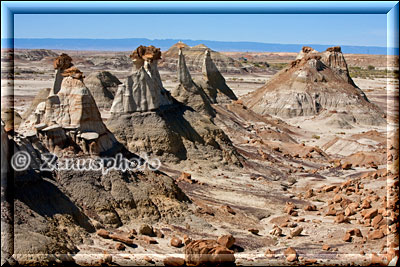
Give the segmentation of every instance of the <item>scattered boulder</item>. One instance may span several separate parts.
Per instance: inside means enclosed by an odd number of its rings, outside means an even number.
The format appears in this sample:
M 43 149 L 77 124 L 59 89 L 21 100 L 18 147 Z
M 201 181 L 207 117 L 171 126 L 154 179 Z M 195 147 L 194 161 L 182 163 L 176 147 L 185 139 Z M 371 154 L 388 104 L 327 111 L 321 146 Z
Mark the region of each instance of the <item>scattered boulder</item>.
M 229 249 L 233 246 L 235 242 L 235 238 L 230 234 L 226 235 L 224 235 L 220 236 L 217 240 L 218 244 L 224 246 Z
M 304 197 L 306 198 L 310 198 L 314 196 L 315 194 L 314 195 L 314 190 L 313 189 L 309 189 L 309 191 L 308 189 Z
M 303 230 L 303 229 L 302 227 L 298 227 L 296 228 L 291 231 L 290 230 L 290 235 L 288 235 L 292 238 L 296 236 L 299 236 Z
M 375 217 L 378 213 L 378 210 L 375 208 L 371 208 L 373 209 L 363 210 L 363 212 L 361 214 L 363 215 L 364 219 L 371 219 Z
M 317 209 L 316 205 L 308 205 L 303 209 L 306 211 L 317 211 Z
M 288 247 L 284 252 L 285 257 L 286 255 L 286 259 L 288 262 L 292 262 L 297 260 L 297 255 L 298 257 L 296 250 L 294 248 L 290 247 Z
M 183 246 L 182 241 L 182 240 L 174 236 L 170 241 L 170 244 L 171 246 L 179 248 Z
M 178 267 L 185 266 L 185 260 L 181 258 L 175 257 L 168 257 L 163 259 L 163 264 L 167 267 Z
M 327 216 L 336 216 L 336 210 L 334 206 L 333 205 L 329 205 L 331 206 L 328 206 L 328 212 L 324 215 Z
M 129 236 L 129 234 L 125 233 L 113 233 L 108 236 L 115 241 L 118 241 L 128 245 L 134 245 L 134 241 Z
M 108 238 L 106 239 L 110 238 L 110 232 L 109 232 L 104 229 L 99 229 L 99 231 L 98 229 L 96 233 L 98 233 L 96 234 L 103 238 Z
M 276 225 L 274 225 L 273 228 L 269 233 L 272 235 L 277 236 L 281 236 L 282 234 L 282 229 L 280 228 Z
M 154 239 L 148 236 L 142 236 L 139 238 L 145 242 L 145 243 L 150 245 L 151 244 L 158 244 L 158 242 Z
M 342 169 L 344 170 L 348 170 L 352 168 L 352 164 L 350 163 L 344 163 L 346 164 L 342 164 Z
M 150 257 L 146 255 L 146 256 L 143 257 L 144 260 L 149 263 L 154 263 L 154 262 L 151 257 Z
M 177 181 L 180 181 L 192 184 L 196 182 L 195 180 L 191 179 L 191 174 L 184 172 L 182 172 L 180 176 L 177 179 Z
M 151 225 L 146 224 L 142 224 L 139 229 L 139 234 L 144 235 L 150 236 L 152 237 L 156 236 L 153 230 L 153 227 L 149 226 Z
M 385 236 L 382 230 L 380 229 L 376 230 L 375 230 L 368 235 L 368 239 L 371 240 L 380 239 L 384 237 Z
M 373 218 L 371 222 L 371 226 L 375 228 L 375 229 L 378 228 L 379 225 L 383 219 L 382 215 L 380 214 L 377 215 Z
M 115 245 L 115 249 L 119 251 L 122 251 L 126 249 L 124 248 L 126 248 L 124 244 L 120 243 L 118 243 Z
M 218 265 L 222 264 L 227 265 L 231 264 L 233 265 L 235 261 L 234 252 L 230 250 L 224 246 L 220 245 L 217 241 L 213 240 L 194 240 L 189 243 L 185 248 L 185 259 L 188 266 L 214 265 Z
M 271 258 L 275 257 L 275 252 L 269 249 L 267 249 L 265 253 L 264 253 L 267 258 Z
M 291 202 L 286 202 L 285 208 L 284 209 L 285 213 L 290 214 L 288 215 L 293 215 L 295 212 L 296 206 Z
M 227 205 L 223 205 L 222 207 L 221 205 L 221 209 L 226 212 L 231 213 L 229 214 L 235 215 L 236 213 L 231 207 Z
M 329 251 L 331 248 L 329 245 L 325 244 L 322 246 L 322 250 Z
M 351 242 L 352 238 L 351 234 L 347 232 L 346 232 L 343 238 L 343 241 L 347 242 Z
M 257 235 L 259 232 L 259 230 L 254 228 L 252 228 L 248 229 L 249 232 L 255 235 Z
M 335 221 L 337 223 L 343 223 L 348 222 L 348 217 L 343 214 L 338 214 L 337 216 L 336 214 Z

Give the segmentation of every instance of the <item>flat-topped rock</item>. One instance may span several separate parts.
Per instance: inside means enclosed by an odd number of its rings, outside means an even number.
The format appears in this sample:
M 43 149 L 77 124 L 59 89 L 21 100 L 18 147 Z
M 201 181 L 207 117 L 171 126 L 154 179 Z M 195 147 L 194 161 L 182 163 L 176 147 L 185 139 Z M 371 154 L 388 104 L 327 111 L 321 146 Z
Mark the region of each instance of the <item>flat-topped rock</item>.
M 86 140 L 95 140 L 99 138 L 99 134 L 95 132 L 84 132 L 86 133 L 82 133 L 81 132 L 80 137 Z
M 76 130 L 80 127 L 77 125 L 63 125 L 62 128 L 69 131 L 74 130 Z
M 43 132 L 51 131 L 56 130 L 62 129 L 63 128 L 59 125 L 57 124 L 53 124 L 55 125 L 52 125 L 42 129 Z
M 36 125 L 34 125 L 34 129 L 35 128 L 38 130 L 42 130 L 47 127 L 47 124 L 45 123 L 40 123 Z
M 36 136 L 36 132 L 34 131 L 28 131 L 22 134 L 26 137 L 32 137 Z

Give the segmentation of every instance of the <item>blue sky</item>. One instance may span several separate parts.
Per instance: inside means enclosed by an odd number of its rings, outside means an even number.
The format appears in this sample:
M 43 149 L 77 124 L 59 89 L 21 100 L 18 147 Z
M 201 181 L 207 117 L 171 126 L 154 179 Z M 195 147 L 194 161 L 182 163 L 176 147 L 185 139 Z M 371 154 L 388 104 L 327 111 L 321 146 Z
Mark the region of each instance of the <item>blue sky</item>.
M 126 38 L 175 39 L 211 40 L 222 41 L 248 41 L 269 43 L 300 44 L 304 43 L 313 44 L 332 44 L 366 46 L 386 46 L 386 28 L 387 20 L 385 14 L 326 14 L 322 15 L 316 14 L 293 14 L 289 15 L 273 14 L 179 14 L 159 14 L 155 15 L 143 14 L 51 14 L 15 14 L 14 19 L 14 38 L 21 38 Z

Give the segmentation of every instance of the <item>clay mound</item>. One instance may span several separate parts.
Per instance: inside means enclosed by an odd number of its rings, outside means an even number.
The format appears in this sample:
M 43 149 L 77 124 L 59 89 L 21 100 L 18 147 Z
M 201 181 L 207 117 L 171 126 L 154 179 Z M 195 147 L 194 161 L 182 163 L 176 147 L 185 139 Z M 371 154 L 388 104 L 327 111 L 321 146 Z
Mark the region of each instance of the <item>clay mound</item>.
M 228 103 L 233 100 L 237 100 L 237 98 L 233 91 L 228 87 L 224 78 L 221 74 L 211 58 L 209 50 L 206 50 L 205 53 L 202 70 L 203 75 L 203 79 L 195 81 L 199 86 L 203 88 L 204 92 L 208 95 L 212 103 Z
M 218 52 L 212 50 L 205 45 L 201 44 L 191 47 L 181 42 L 178 42 L 172 46 L 162 55 L 163 59 L 161 60 L 159 65 L 160 69 L 167 69 L 171 71 L 177 71 L 177 63 L 179 56 L 179 47 L 183 48 L 183 52 L 185 53 L 186 61 L 189 70 L 198 72 L 202 71 L 202 67 L 204 54 L 206 50 L 210 50 L 211 56 L 218 68 L 222 73 L 240 73 L 247 72 L 244 66 L 238 61 L 224 55 Z
M 22 151 L 27 151 L 33 160 L 28 169 L 10 174 L 15 184 L 13 199 L 4 199 L 2 194 L 2 210 L 2 242 L 13 244 L 13 257 L 19 264 L 41 265 L 58 261 L 74 261 L 68 254 L 74 254 L 79 251 L 77 247 L 95 231 L 95 227 L 115 228 L 124 224 L 139 223 L 152 223 L 159 221 L 178 224 L 182 223 L 189 214 L 187 204 L 191 202 L 175 183 L 173 179 L 162 173 L 146 170 L 138 172 L 129 172 L 111 171 L 105 174 L 100 171 L 88 171 L 64 170 L 48 172 L 46 177 L 51 177 L 51 181 L 40 176 L 39 166 L 43 164 L 41 155 L 47 151 L 46 146 L 39 133 L 23 136 L 18 133 L 7 136 L 2 121 L 1 128 L 1 137 L 2 171 L 7 172 L 11 156 L 8 152 L 8 147 L 13 147 L 15 152 Z M 2 255 L 11 256 L 10 248 L 2 245 Z M 79 160 L 88 158 L 73 154 L 74 159 Z M 11 213 L 10 205 L 14 206 L 14 214 Z M 2 189 L 6 184 L 2 182 Z
M 178 67 L 178 75 L 179 85 L 170 93 L 174 98 L 185 105 L 190 107 L 199 112 L 206 115 L 213 117 L 215 116 L 215 112 L 211 105 L 210 101 L 203 89 L 196 85 L 193 81 L 190 74 L 185 62 L 185 57 L 183 53 L 181 48 L 179 52 Z
M 44 88 L 42 89 L 38 91 L 40 92 L 37 93 L 30 106 L 21 116 L 24 120 L 31 114 L 35 111 L 38 105 L 42 102 L 46 101 L 47 98 L 51 90 L 51 88 Z
M 382 152 L 383 153 L 379 153 L 376 151 L 360 151 L 362 152 L 358 152 L 354 153 L 342 160 L 342 164 L 352 164 L 352 166 L 359 167 L 369 167 L 381 165 L 385 165 L 387 164 L 387 160 L 386 153 Z
M 16 129 L 18 128 L 22 121 L 22 118 L 20 114 L 12 108 L 5 108 L 1 110 L 1 117 L 5 124 L 5 127 L 7 130 Z
M 15 50 L 14 55 L 15 59 L 23 60 L 36 61 L 40 61 L 47 58 L 54 58 L 58 56 L 59 55 L 51 50 L 45 49 L 33 49 L 31 50 Z
M 105 71 L 100 71 L 89 74 L 84 80 L 85 84 L 90 91 L 96 102 L 97 106 L 101 109 L 110 109 L 119 85 L 121 83 L 118 78 L 113 75 L 109 72 Z
M 301 116 L 319 115 L 324 110 L 339 114 L 345 114 L 341 117 L 350 124 L 356 123 L 370 125 L 381 125 L 385 124 L 384 113 L 375 105 L 369 102 L 362 90 L 356 87 L 348 73 L 347 65 L 339 48 L 335 47 L 322 53 L 316 53 L 312 50 L 306 49 L 307 52 L 303 57 L 292 62 L 289 66 L 278 73 L 264 86 L 254 92 L 247 95 L 243 98 L 243 102 L 250 108 L 256 112 L 262 114 L 268 114 L 286 118 Z M 332 124 L 344 122 L 333 121 Z

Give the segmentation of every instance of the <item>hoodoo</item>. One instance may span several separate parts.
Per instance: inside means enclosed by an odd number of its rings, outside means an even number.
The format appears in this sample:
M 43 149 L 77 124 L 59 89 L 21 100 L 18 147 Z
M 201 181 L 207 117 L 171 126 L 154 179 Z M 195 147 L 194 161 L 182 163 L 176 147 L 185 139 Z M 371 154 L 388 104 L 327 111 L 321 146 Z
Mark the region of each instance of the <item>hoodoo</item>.
M 238 154 L 228 138 L 223 131 L 213 123 L 212 119 L 215 115 L 215 111 L 211 105 L 211 101 L 200 85 L 193 81 L 186 65 L 184 55 L 180 51 L 178 74 L 179 85 L 175 88 L 171 94 L 163 87 L 157 67 L 157 62 L 160 57 L 160 50 L 152 46 L 147 47 L 139 46 L 132 54 L 134 69 L 123 85 L 120 85 L 111 109 L 111 116 L 107 121 L 107 126 L 115 135 L 120 142 L 127 146 L 129 150 L 135 153 L 147 153 L 156 155 L 167 161 L 185 160 L 189 158 L 195 160 L 213 157 L 220 158 L 239 164 Z
M 179 84 L 171 93 L 174 98 L 180 102 L 186 105 L 203 114 L 208 115 L 212 117 L 215 116 L 215 112 L 211 105 L 209 97 L 205 93 L 202 88 L 196 85 L 193 81 L 186 64 L 184 56 L 181 47 L 179 51 L 178 66 L 178 70 L 177 72 Z
M 219 71 L 217 67 L 213 61 L 210 55 L 210 51 L 206 49 L 204 56 L 203 66 L 202 67 L 203 79 L 199 81 L 196 81 L 204 90 L 207 94 L 212 102 L 213 103 L 228 103 L 233 100 L 237 100 L 237 98 L 233 91 L 228 87 L 224 78 Z
M 71 57 L 64 53 L 63 53 L 55 59 L 53 63 L 53 64 L 55 71 L 55 78 L 53 87 L 50 93 L 50 95 L 54 95 L 58 93 L 58 92 L 61 88 L 61 84 L 63 79 L 62 73 L 67 69 L 73 66 Z
M 179 49 L 184 48 L 186 63 L 189 70 L 192 71 L 201 72 L 204 59 L 204 55 L 206 50 L 210 50 L 210 55 L 216 65 L 221 73 L 229 73 L 233 74 L 246 73 L 248 66 L 244 66 L 241 62 L 223 54 L 219 52 L 212 50 L 208 47 L 203 44 L 196 45 L 191 47 L 186 44 L 182 42 L 178 42 L 170 47 L 167 51 L 163 52 L 162 59 L 159 63 L 159 68 L 171 71 L 177 71 L 178 68 L 177 63 L 179 56 Z
M 127 113 L 152 111 L 156 110 L 163 106 L 172 104 L 172 100 L 168 92 L 163 88 L 159 72 L 157 66 L 157 61 L 162 58 L 160 49 L 153 46 L 146 47 L 144 46 L 140 46 L 129 56 L 134 62 L 132 72 L 126 79 L 123 84 L 119 85 L 114 101 L 111 107 L 111 113 Z
M 46 100 L 38 104 L 34 112 L 28 116 L 19 129 L 27 131 L 35 130 L 46 145 L 50 152 L 63 155 L 63 151 L 68 151 L 67 147 L 93 155 L 109 153 L 118 149 L 119 145 L 112 133 L 109 132 L 102 121 L 100 113 L 95 101 L 89 90 L 85 85 L 83 81 L 84 75 L 78 68 L 72 66 L 71 59 L 67 54 L 63 54 L 54 61 L 54 65 L 57 69 L 54 86 Z M 94 139 L 84 138 L 89 132 L 98 137 Z
M 342 53 L 340 47 L 336 47 L 328 48 L 324 53 L 319 53 L 309 47 L 303 47 L 297 59 L 289 64 L 289 66 L 278 73 L 265 85 L 257 90 L 245 96 L 243 100 L 246 105 L 257 113 L 274 115 L 285 118 L 300 116 L 322 115 L 328 118 L 327 123 L 333 126 L 338 124 L 342 127 L 351 127 L 351 124 L 356 123 L 368 125 L 380 125 L 385 123 L 384 114 L 378 107 L 370 102 L 362 91 L 354 83 L 349 74 L 346 62 Z

